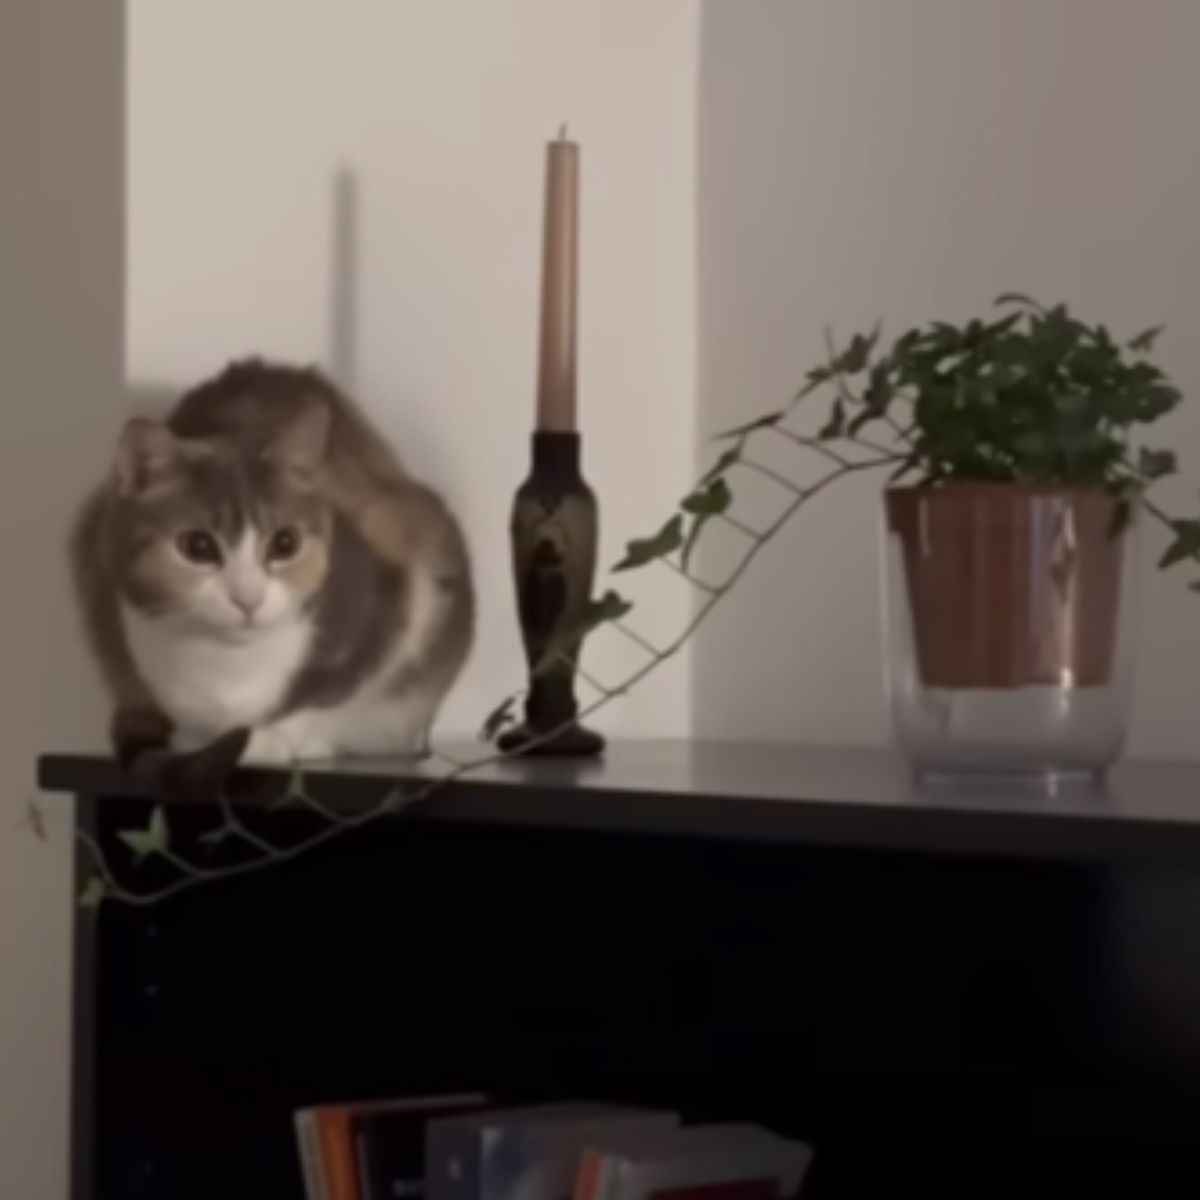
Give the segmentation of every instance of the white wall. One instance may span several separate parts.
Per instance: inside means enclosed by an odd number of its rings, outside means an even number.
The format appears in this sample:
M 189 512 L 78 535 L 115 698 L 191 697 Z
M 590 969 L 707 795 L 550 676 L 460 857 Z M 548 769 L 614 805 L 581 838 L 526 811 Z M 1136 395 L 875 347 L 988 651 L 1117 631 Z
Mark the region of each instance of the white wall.
M 1193 509 L 1200 475 L 1200 145 L 1194 121 L 1200 109 L 1200 6 L 1192 0 L 803 0 L 708 0 L 703 9 L 700 129 L 701 430 L 776 407 L 820 356 L 825 323 L 850 332 L 883 317 L 893 335 L 911 321 L 976 313 L 1002 290 L 1024 289 L 1132 333 L 1161 319 L 1170 324 L 1161 357 L 1191 400 L 1190 410 L 1161 435 L 1190 465 L 1190 477 L 1163 497 Z M 882 688 L 876 519 L 878 484 L 866 481 L 825 496 L 790 528 L 699 643 L 694 662 L 697 733 L 773 739 L 875 743 L 888 736 Z M 1196 681 L 1200 674 L 1200 600 L 1184 591 L 1185 576 L 1148 577 L 1133 752 L 1196 757 Z
M 0 6 L 0 395 L 0 661 L 4 666 L 0 720 L 0 1195 L 7 1200 L 63 1200 L 67 1189 L 66 1129 L 70 989 L 69 926 L 73 908 L 67 797 L 49 799 L 51 842 L 37 842 L 23 819 L 33 791 L 35 757 L 41 751 L 81 746 L 100 722 L 101 707 L 77 633 L 63 552 L 69 515 L 85 485 L 101 468 L 100 439 L 110 436 L 120 402 L 122 342 L 123 33 L 118 0 L 8 0 Z
M 512 493 L 525 472 L 533 406 L 543 144 L 565 120 L 584 147 L 581 417 L 586 431 L 586 471 L 602 502 L 606 562 L 671 507 L 691 474 L 694 452 L 694 192 L 699 3 L 650 4 L 635 0 L 135 0 L 130 5 L 129 370 L 134 389 L 147 398 L 186 385 L 246 351 L 330 364 L 397 441 L 410 466 L 444 489 L 463 517 L 476 559 L 482 605 L 479 650 L 449 706 L 444 729 L 475 732 L 484 714 L 523 677 L 511 596 L 506 520 Z M 688 719 L 688 666 L 681 660 L 604 720 L 610 729 L 641 733 L 683 733 Z M 691 599 L 668 577 L 658 581 L 642 622 L 648 633 L 679 628 Z M 640 659 L 614 640 L 594 651 L 591 664 L 612 682 Z

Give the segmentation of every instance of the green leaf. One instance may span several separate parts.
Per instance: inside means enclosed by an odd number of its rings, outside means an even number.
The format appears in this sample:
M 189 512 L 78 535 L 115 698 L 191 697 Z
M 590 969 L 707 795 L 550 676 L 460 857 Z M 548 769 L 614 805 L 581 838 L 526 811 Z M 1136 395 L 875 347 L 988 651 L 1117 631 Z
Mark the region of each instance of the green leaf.
M 892 484 L 898 482 L 905 475 L 916 469 L 919 465 L 919 461 L 915 455 L 910 455 L 898 464 L 898 465 L 887 477 L 886 484 Z
M 303 768 L 299 765 L 295 765 L 290 769 L 287 787 L 272 801 L 268 807 L 270 811 L 277 811 L 291 807 L 304 807 L 311 803 L 307 787 L 306 779 Z
M 280 791 L 278 795 L 267 805 L 268 811 L 275 812 L 290 808 L 299 808 L 307 806 L 306 793 L 301 782 L 300 791 L 291 785 L 287 788 Z
M 849 424 L 847 431 L 847 436 L 851 439 L 856 438 L 866 425 L 872 421 L 878 419 L 877 415 L 868 409 L 864 409 L 857 413 Z
M 845 430 L 846 436 L 852 439 L 857 437 L 866 425 L 885 416 L 895 395 L 894 389 L 888 377 L 888 367 L 881 365 L 873 369 L 870 382 L 863 396 L 863 409 L 856 414 Z
M 840 438 L 844 434 L 846 422 L 845 406 L 843 401 L 839 396 L 833 403 L 829 418 L 825 424 L 818 430 L 817 437 L 822 440 L 828 440 Z
M 706 484 L 721 476 L 740 461 L 744 447 L 744 441 L 740 441 L 723 452 L 705 474 L 701 481 L 702 484 Z
M 997 297 L 994 302 L 994 306 L 998 307 L 1016 304 L 1043 313 L 1045 309 L 1040 303 L 1026 294 L 1015 292 L 1007 292 Z
M 869 335 L 855 334 L 846 349 L 833 360 L 832 367 L 834 372 L 849 375 L 857 374 L 867 366 L 872 351 L 880 335 L 882 326 L 878 323 Z
M 1034 458 L 1038 458 L 1046 454 L 1048 447 L 1046 436 L 1040 432 L 1030 431 L 1017 438 L 1013 444 L 1016 451 L 1023 456 Z
M 104 879 L 96 874 L 88 879 L 77 899 L 78 908 L 89 911 L 97 911 L 103 902 L 110 894 L 110 890 Z
M 1088 409 L 1090 401 L 1088 394 L 1077 392 L 1070 392 L 1056 396 L 1054 402 L 1055 409 L 1063 416 L 1069 418 L 1075 418 L 1083 415 Z
M 517 700 L 517 696 L 513 695 L 508 697 L 487 716 L 480 731 L 480 739 L 487 742 L 493 742 L 502 730 L 516 721 L 514 710 Z
M 983 332 L 984 338 L 990 342 L 1014 328 L 1024 317 L 1025 313 L 1018 311 L 997 320 L 985 326 Z
M 1165 325 L 1160 324 L 1144 330 L 1128 342 L 1129 349 L 1139 353 L 1148 353 L 1152 350 L 1157 339 L 1165 330 Z
M 1133 505 L 1129 496 L 1117 496 L 1115 500 L 1107 531 L 1108 538 L 1115 538 L 1129 525 L 1133 514 Z
M 621 620 L 633 610 L 633 604 L 612 589 L 606 591 L 600 598 L 589 601 L 578 624 L 584 637 L 603 624 Z
M 574 659 L 585 639 L 603 624 L 621 620 L 632 610 L 633 604 L 613 590 L 607 590 L 601 598 L 589 601 L 576 621 L 555 634 L 541 659 L 534 668 L 533 675 L 544 675 L 560 663 L 564 657 Z
M 1160 569 L 1166 569 L 1185 559 L 1194 558 L 1200 555 L 1200 520 L 1173 520 L 1171 524 L 1175 537 L 1160 559 L 1158 565 Z
M 718 478 L 705 488 L 698 490 L 684 500 L 681 507 L 694 517 L 688 530 L 681 554 L 681 562 L 685 570 L 687 569 L 703 528 L 713 517 L 726 512 L 732 501 L 732 495 L 727 485 L 723 479 Z
M 1165 374 L 1127 344 L 1115 342 L 1104 326 L 1083 324 L 1062 304 L 1044 306 L 1026 293 L 1010 292 L 996 298 L 1002 308 L 987 319 L 931 323 L 904 332 L 885 354 L 873 359 L 875 333 L 857 336 L 840 347 L 827 332 L 826 369 L 835 373 L 840 404 L 829 409 L 821 438 L 854 438 L 875 419 L 896 414 L 904 432 L 895 462 L 909 457 L 914 477 L 927 481 L 947 479 L 1115 487 L 1131 477 L 1129 444 L 1132 427 L 1153 423 L 1181 404 L 1181 395 Z M 1140 483 L 1174 469 L 1174 461 L 1164 455 L 1144 459 Z M 1155 328 L 1133 340 L 1132 346 L 1148 349 L 1158 332 Z
M 1181 401 L 1182 395 L 1176 388 L 1167 384 L 1153 384 L 1143 389 L 1140 393 L 1137 411 L 1137 419 L 1143 423 L 1151 423 L 1172 411 Z
M 809 370 L 806 374 L 806 383 L 797 393 L 793 399 L 793 404 L 803 399 L 833 378 L 833 372 L 828 366 L 818 366 Z
M 627 543 L 625 557 L 612 569 L 617 572 L 638 568 L 665 556 L 680 548 L 684 540 L 682 517 L 677 513 L 654 535 L 648 538 L 631 540 Z
M 143 830 L 132 830 L 120 831 L 117 836 L 134 854 L 136 861 L 140 862 L 153 855 L 163 853 L 169 848 L 169 830 L 164 810 L 159 806 L 154 809 L 147 827 Z
M 707 485 L 696 490 L 681 502 L 681 508 L 686 512 L 693 515 L 712 516 L 725 512 L 729 507 L 732 500 L 732 493 L 723 479 L 717 478 Z
M 880 364 L 872 370 L 869 384 L 863 396 L 863 401 L 868 411 L 875 417 L 882 416 L 887 412 L 895 393 L 889 377 L 889 368 L 887 364 Z
M 1169 450 L 1152 451 L 1143 447 L 1139 450 L 1138 461 L 1138 472 L 1144 479 L 1153 480 L 1175 473 L 1177 469 L 1177 459 L 1175 453 Z
M 743 438 L 747 435 L 757 430 L 773 426 L 779 423 L 786 414 L 784 410 L 779 410 L 759 417 L 754 420 L 722 432 L 717 435 L 717 440 L 724 440 L 734 438 Z

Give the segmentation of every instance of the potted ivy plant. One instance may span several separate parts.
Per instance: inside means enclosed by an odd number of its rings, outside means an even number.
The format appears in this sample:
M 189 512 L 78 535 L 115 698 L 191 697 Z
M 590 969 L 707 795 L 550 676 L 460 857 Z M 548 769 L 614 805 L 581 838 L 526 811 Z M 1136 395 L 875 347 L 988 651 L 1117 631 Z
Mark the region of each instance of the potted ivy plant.
M 979 772 L 1043 776 L 1102 772 L 1121 751 L 1129 707 L 1138 518 L 1147 484 L 1176 468 L 1172 452 L 1136 445 L 1138 427 L 1154 423 L 1178 406 L 1181 394 L 1149 359 L 1158 328 L 1121 343 L 1104 326 L 1081 323 L 1062 305 L 1048 309 L 1023 295 L 1005 295 L 996 319 L 957 325 L 940 322 L 908 331 L 882 351 L 876 335 L 860 336 L 810 377 L 810 384 L 832 384 L 835 393 L 821 438 L 862 440 L 883 429 L 897 460 L 884 495 L 890 691 L 896 731 L 923 774 Z
M 921 775 L 998 774 L 1037 778 L 1101 774 L 1122 749 L 1129 708 L 1139 516 L 1148 510 L 1170 526 L 1174 536 L 1162 565 L 1200 555 L 1200 522 L 1172 521 L 1145 496 L 1149 483 L 1177 469 L 1173 452 L 1140 445 L 1139 429 L 1163 418 L 1181 402 L 1180 392 L 1149 359 L 1160 327 L 1123 341 L 1074 317 L 1063 304 L 1048 308 L 1021 294 L 1000 296 L 995 318 L 959 324 L 936 322 L 912 329 L 884 348 L 877 329 L 838 348 L 830 337 L 828 360 L 808 372 L 804 385 L 789 405 L 721 435 L 730 443 L 678 515 L 653 538 L 630 543 L 624 567 L 663 557 L 682 547 L 683 568 L 702 524 L 726 512 L 734 497 L 726 478 L 736 467 L 762 468 L 747 451 L 751 440 L 769 432 L 816 451 L 836 465 L 817 485 L 795 488 L 785 517 L 846 473 L 881 468 L 890 471 L 884 492 L 889 682 L 895 730 Z M 799 434 L 791 418 L 809 396 L 829 388 L 831 405 L 815 436 Z

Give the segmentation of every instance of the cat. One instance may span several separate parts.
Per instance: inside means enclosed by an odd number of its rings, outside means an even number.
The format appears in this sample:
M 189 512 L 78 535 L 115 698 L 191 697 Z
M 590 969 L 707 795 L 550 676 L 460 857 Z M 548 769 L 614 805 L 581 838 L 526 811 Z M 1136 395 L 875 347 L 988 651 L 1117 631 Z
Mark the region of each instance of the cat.
M 225 748 L 218 756 L 268 766 L 341 756 L 423 755 L 439 707 L 468 655 L 473 636 L 474 598 L 467 548 L 459 525 L 436 492 L 412 479 L 363 414 L 318 371 L 248 360 L 186 393 L 164 422 L 135 417 L 121 433 L 110 475 L 83 506 L 70 547 L 87 637 L 115 703 L 111 735 L 118 758 L 127 763 L 152 751 L 201 752 L 212 743 Z

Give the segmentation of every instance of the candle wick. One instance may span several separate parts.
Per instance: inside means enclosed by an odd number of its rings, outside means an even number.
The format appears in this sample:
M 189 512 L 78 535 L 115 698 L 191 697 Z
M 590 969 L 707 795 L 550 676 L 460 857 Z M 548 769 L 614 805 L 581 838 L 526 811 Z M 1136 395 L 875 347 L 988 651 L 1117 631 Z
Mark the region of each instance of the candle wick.
M 564 123 L 560 126 L 559 133 L 559 140 L 563 141 L 567 140 L 568 132 L 568 125 Z

